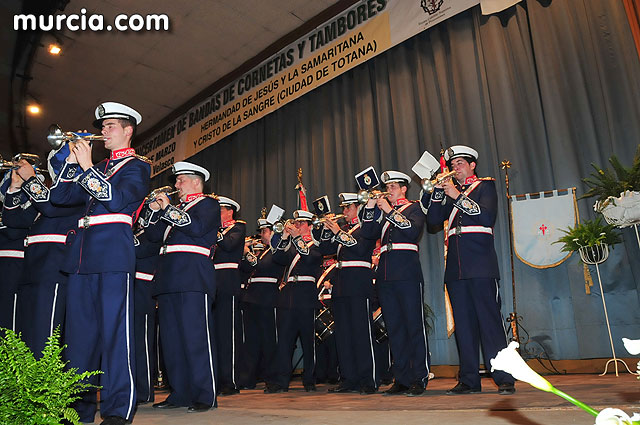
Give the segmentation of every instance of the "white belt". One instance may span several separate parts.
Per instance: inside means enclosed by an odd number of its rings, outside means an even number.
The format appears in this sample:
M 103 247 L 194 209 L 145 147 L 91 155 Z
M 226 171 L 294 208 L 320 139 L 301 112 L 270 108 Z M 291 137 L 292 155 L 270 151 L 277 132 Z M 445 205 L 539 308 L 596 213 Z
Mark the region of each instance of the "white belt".
M 380 252 L 382 253 L 388 251 L 403 250 L 418 251 L 418 246 L 417 244 L 409 243 L 387 243 L 389 244 L 382 245 L 381 248 Z
M 163 255 L 178 252 L 193 253 L 209 256 L 210 254 L 210 249 L 199 246 L 193 245 L 187 245 L 178 244 L 174 245 L 165 245 L 161 247 L 159 255 Z
M 147 281 L 152 281 L 155 275 L 141 272 L 136 272 L 135 274 L 135 278 L 140 280 Z
M 0 258 L 24 258 L 24 251 L 16 250 L 0 250 Z
M 87 216 L 83 217 L 78 220 L 78 228 L 87 228 L 91 226 L 98 225 L 116 223 L 120 223 L 127 224 L 131 226 L 133 221 L 131 215 L 115 213 L 113 214 L 104 214 L 92 216 Z
M 299 276 L 295 275 L 297 276 L 292 276 L 288 277 L 287 282 L 315 282 L 316 278 L 312 276 Z
M 448 230 L 448 236 L 458 235 L 465 233 L 478 233 L 493 234 L 493 229 L 489 227 L 479 226 L 462 226 L 460 227 L 455 227 Z
M 369 269 L 371 268 L 371 263 L 366 261 L 339 261 L 336 267 L 340 269 L 342 268 L 357 267 L 361 267 Z
M 238 263 L 217 263 L 219 264 L 214 264 L 214 269 L 218 270 L 221 269 L 236 269 L 240 266 L 239 265 Z
M 279 280 L 278 278 L 266 277 L 253 277 L 249 279 L 248 283 L 270 283 L 274 284 L 278 282 Z
M 27 236 L 24 241 L 24 246 L 26 247 L 31 244 L 38 243 L 60 243 L 65 244 L 67 236 L 62 234 L 41 234 L 37 235 Z

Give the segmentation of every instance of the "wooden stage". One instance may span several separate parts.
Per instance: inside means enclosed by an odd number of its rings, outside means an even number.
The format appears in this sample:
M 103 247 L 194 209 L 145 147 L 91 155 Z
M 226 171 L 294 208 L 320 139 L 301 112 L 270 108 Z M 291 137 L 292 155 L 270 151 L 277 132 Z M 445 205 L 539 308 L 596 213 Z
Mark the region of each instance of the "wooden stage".
M 540 391 L 522 382 L 516 382 L 516 394 L 509 396 L 499 395 L 493 381 L 488 378 L 483 378 L 483 392 L 479 394 L 454 396 L 445 395 L 445 391 L 455 385 L 454 378 L 436 378 L 430 382 L 424 395 L 418 397 L 373 395 L 345 394 L 329 394 L 326 389 L 333 385 L 319 384 L 317 393 L 305 393 L 299 379 L 294 380 L 288 393 L 274 394 L 264 394 L 262 383 L 254 390 L 243 390 L 240 394 L 218 398 L 219 407 L 208 412 L 188 413 L 185 408 L 164 411 L 152 408 L 150 404 L 140 405 L 133 423 L 139 425 L 270 424 L 385 424 L 435 424 L 496 425 L 503 424 L 536 425 L 595 424 L 595 418 L 557 396 Z M 602 376 L 595 374 L 550 375 L 546 377 L 555 387 L 598 410 L 608 407 L 620 408 L 630 415 L 635 411 L 640 412 L 640 381 L 628 373 L 621 374 L 618 378 L 613 374 Z M 161 401 L 167 396 L 166 391 L 156 394 L 156 401 Z

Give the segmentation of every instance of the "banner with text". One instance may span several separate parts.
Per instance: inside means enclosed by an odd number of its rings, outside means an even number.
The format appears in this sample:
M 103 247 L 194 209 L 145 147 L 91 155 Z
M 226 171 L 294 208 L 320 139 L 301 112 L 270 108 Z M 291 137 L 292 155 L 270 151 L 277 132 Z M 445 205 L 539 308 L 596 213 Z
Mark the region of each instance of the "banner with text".
M 148 140 L 136 145 L 137 153 L 148 157 L 152 162 L 152 177 L 171 167 L 173 163 L 190 157 L 236 131 L 272 112 L 334 78 L 428 28 L 478 4 L 480 0 L 366 0 L 356 4 L 284 48 L 210 97 L 167 125 Z

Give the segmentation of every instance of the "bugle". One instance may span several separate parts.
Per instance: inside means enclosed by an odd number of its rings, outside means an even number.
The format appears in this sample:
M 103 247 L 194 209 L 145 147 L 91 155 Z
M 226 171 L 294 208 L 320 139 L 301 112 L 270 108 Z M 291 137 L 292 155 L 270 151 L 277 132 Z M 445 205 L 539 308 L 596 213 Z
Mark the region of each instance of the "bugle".
M 345 217 L 344 214 L 336 214 L 338 215 L 331 216 L 319 217 L 315 214 L 312 218 L 312 226 L 317 229 L 321 227 L 324 223 L 328 221 L 332 221 L 334 222 L 340 219 Z
M 52 124 L 49 128 L 49 132 L 47 136 L 47 140 L 51 147 L 52 148 L 57 150 L 66 143 L 76 141 L 80 139 L 91 141 L 104 141 L 105 137 L 100 135 L 96 135 L 91 133 L 77 132 L 65 132 L 56 124 Z
M 285 221 L 277 221 L 277 222 L 273 224 L 273 231 L 277 233 L 283 233 L 284 230 L 287 224 L 291 224 L 295 221 L 291 219 L 289 219 Z
M 161 194 L 165 194 L 166 196 L 170 196 L 175 194 L 178 193 L 178 190 L 174 190 L 171 186 L 162 186 L 164 187 L 157 188 L 153 190 L 149 193 L 145 199 L 145 203 L 148 204 L 153 202 L 157 200 L 157 197 Z
M 25 160 L 31 164 L 36 170 L 42 173 L 48 173 L 48 170 L 40 168 L 40 159 L 37 154 L 25 153 L 18 153 L 13 157 L 11 161 L 4 160 L 0 154 L 0 171 L 12 170 L 20 167 L 19 163 L 21 160 Z
M 421 180 L 421 186 L 424 192 L 428 193 L 432 193 L 434 190 L 436 185 L 440 184 L 454 177 L 457 171 L 449 171 L 434 179 L 428 179 L 426 178 Z
M 391 194 L 388 192 L 383 192 L 375 190 L 372 191 L 362 190 L 358 192 L 357 197 L 358 202 L 362 204 L 366 204 L 370 199 L 377 199 L 385 197 Z

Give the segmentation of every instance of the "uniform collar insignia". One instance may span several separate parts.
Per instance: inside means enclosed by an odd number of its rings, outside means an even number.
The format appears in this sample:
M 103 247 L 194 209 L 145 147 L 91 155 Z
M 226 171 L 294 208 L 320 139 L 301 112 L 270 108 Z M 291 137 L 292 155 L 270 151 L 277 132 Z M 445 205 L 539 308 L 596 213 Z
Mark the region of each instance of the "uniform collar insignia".
M 309 234 L 305 234 L 307 235 L 302 235 L 302 239 L 306 242 L 310 242 L 312 240 L 312 236 Z
M 404 198 L 401 198 L 397 200 L 393 206 L 401 206 L 410 202 L 408 199 Z
M 112 151 L 111 154 L 110 159 L 113 160 L 121 159 L 126 157 L 135 155 L 135 150 L 132 148 L 123 148 L 125 149 L 120 149 Z
M 352 226 L 353 225 L 358 224 L 358 217 L 354 217 L 351 221 Z
M 469 185 L 475 182 L 479 178 L 475 175 L 473 175 L 471 176 L 466 178 L 463 184 L 464 185 Z
M 200 197 L 204 196 L 203 193 L 194 193 L 196 194 L 191 194 L 187 195 L 184 201 L 185 202 L 187 203 L 192 201 Z
M 225 221 L 222 225 L 223 229 L 224 228 L 228 227 L 232 225 L 237 221 L 235 220 L 231 219 L 233 220 Z

